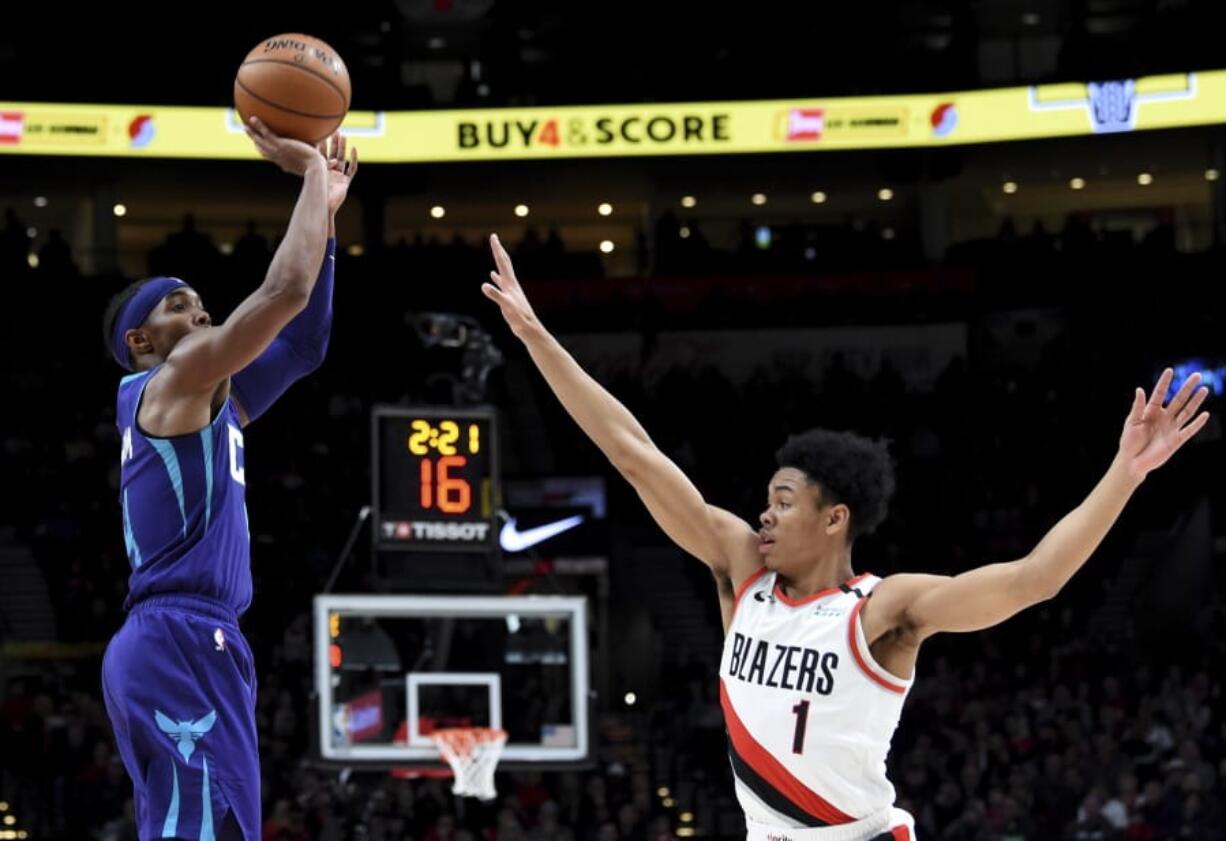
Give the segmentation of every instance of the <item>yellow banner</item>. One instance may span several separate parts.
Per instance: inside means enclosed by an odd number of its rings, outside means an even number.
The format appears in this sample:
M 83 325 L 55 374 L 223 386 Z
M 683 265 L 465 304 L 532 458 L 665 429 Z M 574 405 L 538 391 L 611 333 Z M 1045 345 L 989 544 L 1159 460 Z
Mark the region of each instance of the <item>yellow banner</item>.
M 955 93 L 775 101 L 402 112 L 351 112 L 342 126 L 367 162 L 401 163 L 599 157 L 760 153 L 957 145 L 1226 123 L 1226 70 L 1088 83 L 1071 83 Z M 95 155 L 171 158 L 243 159 L 256 157 L 232 110 L 220 108 L 22 103 L 0 103 L 0 154 Z

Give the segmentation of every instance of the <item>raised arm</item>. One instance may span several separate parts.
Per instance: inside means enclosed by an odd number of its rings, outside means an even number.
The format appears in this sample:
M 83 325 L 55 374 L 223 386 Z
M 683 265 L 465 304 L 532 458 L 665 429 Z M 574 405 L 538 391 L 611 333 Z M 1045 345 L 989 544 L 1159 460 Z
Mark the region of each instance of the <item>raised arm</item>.
M 1147 401 L 1143 390 L 1138 388 L 1121 436 L 1119 449 L 1108 470 L 1085 500 L 1056 524 L 1026 557 L 1015 561 L 984 566 L 953 577 L 902 574 L 889 577 L 879 585 L 863 612 L 864 631 L 870 642 L 894 630 L 916 643 L 935 633 L 975 631 L 999 624 L 1027 607 L 1053 597 L 1085 563 L 1113 525 L 1130 497 L 1149 472 L 1162 465 L 1207 423 L 1208 413 L 1195 414 L 1207 396 L 1207 389 L 1198 387 L 1201 375 L 1193 373 L 1165 407 L 1162 401 L 1170 386 L 1174 372 L 1165 370 Z
M 346 155 L 347 143 L 343 135 L 337 133 L 327 143 L 327 185 L 328 237 L 325 253 L 306 307 L 293 318 L 258 357 L 232 377 L 232 389 L 240 409 L 243 425 L 263 415 L 293 383 L 315 370 L 323 363 L 329 343 L 332 320 L 332 303 L 335 274 L 335 215 L 343 203 L 358 168 L 357 148 L 353 147 L 351 156 Z
M 569 414 L 637 492 L 660 527 L 681 548 L 737 584 L 760 566 L 755 531 L 744 521 L 726 511 L 707 504 L 695 486 L 676 465 L 659 450 L 633 415 L 613 396 L 582 369 L 574 359 L 540 323 L 514 273 L 511 259 L 495 235 L 491 237 L 491 247 L 497 268 L 482 288 L 484 294 L 498 304 L 513 333 L 523 342 L 541 374 Z
M 328 229 L 328 165 L 321 150 L 299 141 L 275 136 L 254 117 L 246 130 L 261 154 L 288 172 L 302 177 L 302 186 L 285 236 L 272 261 L 262 284 L 218 327 L 186 336 L 168 356 L 159 384 L 165 398 L 211 392 L 227 377 L 245 368 L 265 350 L 282 329 L 307 305 L 324 255 Z

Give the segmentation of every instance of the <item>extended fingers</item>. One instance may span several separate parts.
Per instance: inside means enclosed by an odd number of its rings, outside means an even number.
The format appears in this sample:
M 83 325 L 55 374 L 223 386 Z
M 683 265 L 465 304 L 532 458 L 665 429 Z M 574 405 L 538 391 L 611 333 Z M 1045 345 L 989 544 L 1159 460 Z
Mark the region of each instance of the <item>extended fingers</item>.
M 245 128 L 245 132 L 251 140 L 261 155 L 265 157 L 271 157 L 271 147 L 260 135 L 250 128 Z
M 268 127 L 257 116 L 251 116 L 248 121 L 250 128 L 260 137 L 266 141 L 274 136 Z
M 1188 419 L 1192 418 L 1208 396 L 1208 388 L 1202 386 L 1183 404 L 1175 415 L 1175 424 L 1177 428 L 1182 426 L 1186 423 Z
M 506 301 L 505 295 L 498 287 L 491 283 L 483 283 L 481 289 L 484 295 L 500 305 Z
M 1176 447 L 1182 446 L 1187 441 L 1196 435 L 1207 423 L 1210 416 L 1208 412 L 1203 412 L 1189 424 L 1179 431 L 1177 439 Z
M 496 233 L 490 236 L 491 249 L 501 278 L 500 286 L 514 279 L 514 272 L 510 257 L 501 243 Z
M 1128 417 L 1129 423 L 1138 423 L 1141 421 L 1146 401 L 1144 389 L 1136 388 L 1134 393 L 1134 397 Z
M 1174 396 L 1167 405 L 1167 411 L 1177 413 L 1184 408 L 1194 391 L 1201 381 L 1201 376 L 1200 372 L 1194 372 L 1188 377 Z
M 1158 381 L 1153 388 L 1143 414 L 1143 419 L 1148 419 L 1156 412 L 1160 411 L 1174 375 L 1173 369 L 1167 368 L 1163 372 Z

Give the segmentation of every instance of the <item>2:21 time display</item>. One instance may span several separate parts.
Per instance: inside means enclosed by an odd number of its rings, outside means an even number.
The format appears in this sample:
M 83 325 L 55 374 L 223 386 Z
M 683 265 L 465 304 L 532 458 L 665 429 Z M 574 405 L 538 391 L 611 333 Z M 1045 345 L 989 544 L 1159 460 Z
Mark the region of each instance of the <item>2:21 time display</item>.
M 472 486 L 465 478 L 452 475 L 452 470 L 460 470 L 467 466 L 468 458 L 460 452 L 464 448 L 470 456 L 481 452 L 481 427 L 475 423 L 468 423 L 466 429 L 454 420 L 441 420 L 437 427 L 422 419 L 414 419 L 411 423 L 406 445 L 411 454 L 422 457 L 419 466 L 419 502 L 423 510 L 437 509 L 447 514 L 466 514 L 472 507 Z M 432 451 L 438 454 L 437 460 L 430 458 Z

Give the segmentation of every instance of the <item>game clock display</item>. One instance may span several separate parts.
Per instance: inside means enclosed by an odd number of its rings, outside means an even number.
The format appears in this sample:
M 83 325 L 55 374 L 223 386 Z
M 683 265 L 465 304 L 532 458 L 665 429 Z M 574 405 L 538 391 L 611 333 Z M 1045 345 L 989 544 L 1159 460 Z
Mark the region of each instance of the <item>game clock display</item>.
M 376 546 L 381 550 L 413 550 L 482 552 L 493 551 L 497 545 L 496 512 L 497 446 L 494 410 L 382 407 L 373 412 L 375 529 Z

